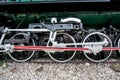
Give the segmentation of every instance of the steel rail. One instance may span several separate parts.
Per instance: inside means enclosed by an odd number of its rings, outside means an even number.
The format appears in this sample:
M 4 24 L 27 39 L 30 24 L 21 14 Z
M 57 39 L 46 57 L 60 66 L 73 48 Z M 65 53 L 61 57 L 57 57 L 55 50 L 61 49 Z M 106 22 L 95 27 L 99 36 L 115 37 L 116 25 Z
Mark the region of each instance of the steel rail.
M 72 61 L 61 63 L 50 60 L 51 61 L 41 61 L 31 60 L 23 63 L 30 63 L 43 64 L 83 64 L 87 63 L 94 64 L 111 64 L 120 63 L 120 60 L 115 59 L 117 60 L 113 61 L 106 61 L 98 63 L 96 62 L 92 62 L 88 60 L 81 60 L 77 61 L 79 60 L 75 61 Z M 2 60 L 6 62 L 12 63 L 15 61 L 12 60 Z

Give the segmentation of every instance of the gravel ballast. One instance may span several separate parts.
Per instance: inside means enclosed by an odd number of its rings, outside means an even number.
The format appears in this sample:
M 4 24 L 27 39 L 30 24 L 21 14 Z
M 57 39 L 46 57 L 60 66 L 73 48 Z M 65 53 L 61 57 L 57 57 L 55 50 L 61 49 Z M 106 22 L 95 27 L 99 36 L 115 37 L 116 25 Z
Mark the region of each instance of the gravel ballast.
M 0 69 L 0 80 L 120 80 L 120 72 L 116 72 L 112 69 L 110 68 L 111 64 L 105 64 L 101 63 L 97 64 L 91 63 L 93 64 L 86 63 L 82 64 L 62 63 L 48 63 L 44 64 L 30 63 L 7 63 L 8 66 L 6 67 L 1 66 Z

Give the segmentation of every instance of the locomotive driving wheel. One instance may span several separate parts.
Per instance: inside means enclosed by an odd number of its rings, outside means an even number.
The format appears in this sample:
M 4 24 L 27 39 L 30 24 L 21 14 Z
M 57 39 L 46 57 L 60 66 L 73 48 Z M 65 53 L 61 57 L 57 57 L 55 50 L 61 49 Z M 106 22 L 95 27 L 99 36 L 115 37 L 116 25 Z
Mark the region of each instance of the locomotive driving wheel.
M 73 60 L 74 55 L 75 57 L 76 51 L 57 51 L 49 52 L 50 51 L 47 52 L 51 59 L 57 62 L 66 62 L 71 60 L 72 58 Z M 65 46 L 68 47 L 72 47 L 76 48 L 76 47 L 76 43 L 73 37 L 70 35 L 66 33 L 57 33 L 55 40 L 58 44 L 60 43 L 64 44 L 65 43 L 74 43 L 75 45 L 71 46 Z M 47 46 L 52 46 L 52 43 L 49 41 L 48 40 Z M 59 45 L 58 47 L 60 47 Z M 55 46 L 54 45 L 54 47 L 55 47 Z M 62 46 L 61 45 L 61 47 L 62 47 Z
M 16 50 L 11 53 L 8 53 L 11 59 L 12 59 L 17 62 L 24 62 L 29 60 L 30 59 L 31 59 L 35 52 L 34 50 L 32 51 L 26 51 L 20 50 Z M 14 35 L 9 39 L 14 40 L 27 40 L 28 39 L 29 40 L 28 43 L 23 42 L 25 41 L 21 42 L 16 42 L 12 45 L 28 46 L 35 46 L 35 41 L 31 38 L 27 35 L 29 34 L 23 33 L 18 33 Z
M 102 33 L 98 32 L 94 32 L 89 34 L 83 39 L 83 43 L 90 42 L 91 43 L 98 42 L 102 42 L 105 38 L 107 40 L 108 44 L 107 45 L 103 45 L 103 47 L 112 47 L 112 43 L 108 36 Z M 101 51 L 97 53 L 96 54 L 91 52 L 87 52 L 83 51 L 84 54 L 87 59 L 93 62 L 102 62 L 108 59 L 111 55 L 112 51 Z M 97 48 L 97 47 L 96 46 L 96 48 Z M 98 48 L 99 48 L 99 47 L 98 46 Z
M 119 35 L 117 42 L 117 47 L 120 47 L 120 37 Z M 118 50 L 118 54 L 120 54 L 120 50 Z

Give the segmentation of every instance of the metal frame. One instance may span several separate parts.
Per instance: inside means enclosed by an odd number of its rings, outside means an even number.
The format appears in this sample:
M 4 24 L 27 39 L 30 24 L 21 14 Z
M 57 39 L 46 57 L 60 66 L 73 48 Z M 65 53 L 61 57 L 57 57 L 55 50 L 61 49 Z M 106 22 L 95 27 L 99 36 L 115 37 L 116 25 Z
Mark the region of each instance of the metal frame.
M 54 41 L 57 34 L 57 30 L 56 32 L 51 31 L 47 29 L 11 29 L 5 28 L 5 29 L 2 36 L 1 37 L 0 42 L 0 46 L 3 47 L 2 44 L 3 40 L 8 32 L 13 32 L 11 31 L 18 32 L 50 32 L 49 39 L 49 41 L 53 43 L 54 46 L 51 47 L 58 47 L 59 46 L 63 48 L 67 48 L 65 47 L 71 45 L 79 46 L 77 45 L 82 45 L 86 47 L 87 48 L 91 48 L 92 50 L 93 46 L 101 45 L 100 46 L 102 47 L 107 44 L 108 44 L 107 40 L 105 38 L 102 42 L 98 42 L 84 43 L 75 43 L 77 44 L 71 43 L 62 43 L 58 44 L 58 43 Z M 100 33 L 99 31 L 98 33 Z M 6 48 L 5 46 L 4 48 Z M 9 47 L 10 47 L 10 46 L 9 45 Z M 101 50 L 102 50 L 102 49 L 101 48 Z M 1 50 L 1 52 L 2 52 L 2 51 Z
M 47 24 L 41 22 L 41 23 L 34 24 L 30 24 L 29 27 L 29 29 L 11 29 L 5 28 L 3 32 L 3 34 L 0 40 L 0 45 L 2 49 L 2 44 L 3 40 L 8 32 L 48 32 L 50 33 L 48 42 L 50 42 L 54 45 L 50 46 L 46 45 L 48 47 L 59 47 L 66 48 L 68 46 L 72 45 L 76 46 L 81 45 L 85 47 L 86 48 L 90 49 L 89 51 L 95 52 L 93 53 L 99 52 L 102 51 L 103 46 L 107 45 L 108 43 L 108 42 L 105 38 L 102 42 L 98 42 L 82 43 L 60 43 L 58 44 L 55 40 L 56 36 L 60 29 L 61 30 L 69 30 L 67 29 L 71 30 L 75 30 L 73 29 L 78 30 L 80 30 L 86 32 L 91 32 L 86 30 L 83 28 L 83 26 L 81 20 L 77 18 L 71 17 L 69 18 L 61 19 L 60 23 L 57 23 L 57 18 L 53 18 L 51 19 L 51 23 L 47 23 Z M 73 22 L 77 23 L 77 27 L 70 23 L 67 22 Z M 99 51 L 96 50 L 98 49 L 93 49 L 96 47 L 102 48 L 100 49 L 99 50 Z M 40 28 L 39 29 L 35 29 L 36 26 Z M 96 33 L 102 34 L 104 33 L 97 32 Z M 98 31 L 102 31 L 105 29 L 102 29 Z M 10 49 L 11 46 L 10 46 L 8 47 L 7 47 L 8 48 Z M 5 48 L 6 51 L 6 47 L 3 47 Z M 47 50 L 46 52 L 48 52 Z M 54 50 L 53 52 L 55 52 Z M 59 50 L 58 51 L 59 53 Z

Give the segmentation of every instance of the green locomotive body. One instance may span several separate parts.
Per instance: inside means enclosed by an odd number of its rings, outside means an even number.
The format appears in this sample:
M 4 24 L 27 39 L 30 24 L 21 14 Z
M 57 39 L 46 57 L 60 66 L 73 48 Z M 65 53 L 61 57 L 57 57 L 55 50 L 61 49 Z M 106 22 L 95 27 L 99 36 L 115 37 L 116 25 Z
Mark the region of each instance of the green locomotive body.
M 1 16 L 4 16 L 5 19 L 1 19 L 3 20 L 0 22 L 0 24 L 7 24 L 7 17 L 13 21 L 10 22 L 15 22 L 14 24 L 18 25 L 25 17 L 24 23 L 23 21 L 22 26 L 23 24 L 22 28 L 25 27 L 26 27 L 31 23 L 36 23 L 41 21 L 50 22 L 51 18 L 55 17 L 60 21 L 61 18 L 72 17 L 76 17 L 80 19 L 81 19 L 81 20 L 84 25 L 85 26 L 89 26 L 95 28 L 99 28 L 103 26 L 109 22 L 110 21 L 112 25 L 114 25 L 119 26 L 120 24 L 120 12 L 116 12 L 112 11 L 114 12 L 101 12 L 103 13 L 95 12 L 54 12 L 38 13 L 28 13 L 30 14 L 25 13 L 11 14 L 6 13 L 6 14 L 1 13 Z M 2 21 L 4 23 L 1 23 Z
M 4 16 L 4 18 L 6 19 L 1 19 L 1 21 L 4 20 L 5 24 L 7 24 L 6 21 L 7 21 L 6 18 L 11 18 L 12 22 L 15 22 L 16 25 L 19 24 L 22 19 L 26 17 L 25 22 L 24 20 L 23 25 L 27 26 L 30 23 L 37 21 L 38 23 L 41 19 L 41 21 L 45 21 L 50 22 L 50 20 L 52 17 L 56 17 L 59 21 L 62 18 L 71 17 L 75 17 L 80 18 L 85 26 L 91 26 L 95 27 L 103 25 L 110 21 L 112 23 L 110 24 L 118 25 L 120 24 L 120 20 L 119 4 L 118 0 L 83 0 L 1 0 L 0 3 L 0 15 L 2 16 L 1 18 Z M 1 22 L 0 22 L 1 25 L 3 23 Z

